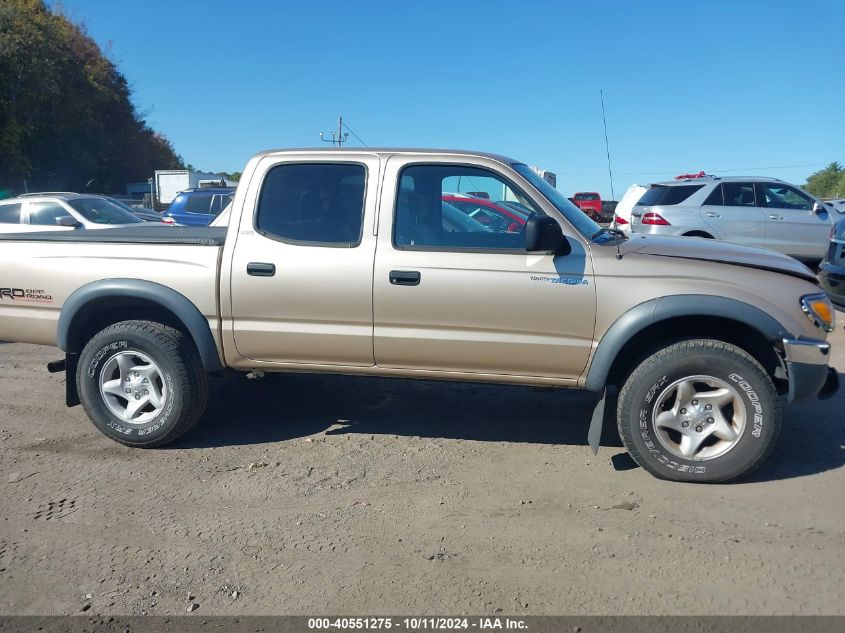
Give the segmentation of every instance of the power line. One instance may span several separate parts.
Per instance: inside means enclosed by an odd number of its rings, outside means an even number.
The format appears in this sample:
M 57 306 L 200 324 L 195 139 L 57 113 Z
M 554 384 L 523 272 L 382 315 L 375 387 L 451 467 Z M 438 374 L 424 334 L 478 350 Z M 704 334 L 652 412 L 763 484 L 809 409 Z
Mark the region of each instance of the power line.
M 343 127 L 350 133 L 351 133 L 353 137 L 357 139 L 363 146 L 368 147 L 368 144 L 364 141 L 345 123 L 342 123 Z

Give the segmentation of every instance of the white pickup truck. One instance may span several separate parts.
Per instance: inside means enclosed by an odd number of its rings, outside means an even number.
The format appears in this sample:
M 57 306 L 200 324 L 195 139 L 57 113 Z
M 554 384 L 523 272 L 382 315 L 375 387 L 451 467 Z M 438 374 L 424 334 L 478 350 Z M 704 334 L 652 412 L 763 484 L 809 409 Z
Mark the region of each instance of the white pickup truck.
M 598 396 L 588 437 L 596 450 L 606 403 L 618 400 L 615 416 L 622 439 L 633 457 L 655 476 L 681 481 L 724 482 L 748 473 L 769 454 L 781 429 L 781 399 L 795 402 L 834 393 L 838 375 L 827 366 L 834 311 L 811 271 L 797 261 L 770 251 L 704 240 L 624 235 L 598 226 L 523 163 L 499 155 L 443 150 L 326 150 L 267 151 L 250 159 L 234 197 L 228 228 L 146 226 L 105 230 L 20 234 L 0 237 L 0 339 L 59 346 L 66 355 L 50 369 L 67 372 L 67 403 L 82 403 L 94 424 L 106 435 L 131 447 L 158 447 L 182 435 L 201 417 L 207 400 L 207 374 L 221 371 L 338 373 L 507 383 L 588 389 Z M 447 201 L 456 199 L 475 198 L 508 214 L 506 223 L 483 223 Z

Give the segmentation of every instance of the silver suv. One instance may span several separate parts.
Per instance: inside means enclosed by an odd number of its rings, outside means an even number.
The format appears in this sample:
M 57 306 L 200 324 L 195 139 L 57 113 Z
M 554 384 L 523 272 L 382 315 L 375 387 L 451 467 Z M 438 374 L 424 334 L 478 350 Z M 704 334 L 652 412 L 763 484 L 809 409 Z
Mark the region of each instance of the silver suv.
M 633 208 L 631 227 L 633 233 L 711 238 L 771 249 L 808 262 L 818 262 L 823 258 L 828 242 L 831 228 L 840 216 L 831 206 L 825 205 L 796 186 L 771 178 L 753 178 L 701 176 L 652 184 Z

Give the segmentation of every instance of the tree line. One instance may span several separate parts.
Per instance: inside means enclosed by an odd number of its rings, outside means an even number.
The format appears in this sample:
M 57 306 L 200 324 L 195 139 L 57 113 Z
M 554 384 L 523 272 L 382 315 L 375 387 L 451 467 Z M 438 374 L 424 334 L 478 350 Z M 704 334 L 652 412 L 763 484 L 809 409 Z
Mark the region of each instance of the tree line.
M 809 176 L 805 188 L 810 193 L 820 198 L 845 198 L 845 168 L 837 162 L 833 162 L 823 169 Z
M 131 102 L 131 91 L 125 77 L 81 26 L 73 23 L 60 13 L 52 10 L 41 0 L 1 0 L 0 5 L 0 188 L 20 193 L 29 190 L 61 190 L 115 192 L 123 191 L 127 182 L 146 180 L 157 169 L 183 168 L 183 161 L 166 137 L 150 128 Z

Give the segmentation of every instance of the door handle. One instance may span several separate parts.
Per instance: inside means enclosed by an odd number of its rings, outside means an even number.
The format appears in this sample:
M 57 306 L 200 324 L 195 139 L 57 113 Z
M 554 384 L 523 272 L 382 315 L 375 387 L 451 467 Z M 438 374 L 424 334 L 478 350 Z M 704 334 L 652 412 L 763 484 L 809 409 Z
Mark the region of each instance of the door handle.
M 276 269 L 274 264 L 270 263 L 254 262 L 247 263 L 247 274 L 251 276 L 271 277 L 275 275 Z
M 396 285 L 405 285 L 414 286 L 419 285 L 421 278 L 420 272 L 416 271 L 402 271 L 394 270 L 389 273 L 389 279 L 391 284 Z
M 717 218 L 721 217 L 721 214 L 716 213 L 712 212 L 708 212 L 704 214 L 707 215 L 705 216 L 712 218 Z
M 772 214 L 771 213 L 768 217 L 773 220 L 782 220 L 784 219 L 783 216 L 776 215 Z

